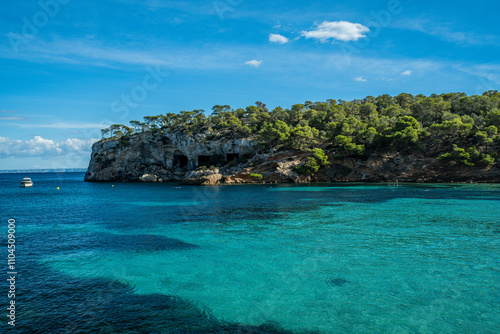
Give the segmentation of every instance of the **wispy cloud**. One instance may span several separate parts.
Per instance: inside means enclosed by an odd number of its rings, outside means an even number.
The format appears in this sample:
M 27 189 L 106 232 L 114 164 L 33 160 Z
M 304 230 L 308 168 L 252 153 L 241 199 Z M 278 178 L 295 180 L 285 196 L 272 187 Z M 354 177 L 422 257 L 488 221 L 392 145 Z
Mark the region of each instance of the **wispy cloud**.
M 310 31 L 302 31 L 301 35 L 307 38 L 313 38 L 325 42 L 330 39 L 338 40 L 343 42 L 356 41 L 367 36 L 363 34 L 369 31 L 369 28 L 358 23 L 353 23 L 345 21 L 335 21 L 331 22 L 325 21 L 318 25 L 317 25 L 315 29 Z
M 165 45 L 157 46 L 152 51 L 147 51 L 134 45 L 121 44 L 117 46 L 107 45 L 103 42 L 76 39 L 70 40 L 59 40 L 50 41 L 40 40 L 34 40 L 26 46 L 25 52 L 16 54 L 8 46 L 0 47 L 0 58 L 19 59 L 32 62 L 59 63 L 77 65 L 88 65 L 101 67 L 118 68 L 123 65 L 152 66 L 161 66 L 165 68 L 196 69 L 212 69 L 227 68 L 231 66 L 236 66 L 239 56 L 235 51 L 222 48 L 216 45 L 206 47 L 202 50 L 194 47 L 177 47 Z
M 406 70 L 401 73 L 401 74 L 405 76 L 408 76 L 412 75 L 412 71 L 410 70 Z
M 263 61 L 255 60 L 251 60 L 244 63 L 247 65 L 252 66 L 257 68 L 258 67 L 262 64 Z
M 17 121 L 24 121 L 29 119 L 21 116 L 6 116 L 4 117 L 0 116 L 0 120 Z
M 11 125 L 17 126 L 21 128 L 42 128 L 63 129 L 100 129 L 110 125 L 110 123 L 106 124 L 94 123 L 76 123 L 58 122 L 53 123 L 38 124 L 34 123 L 17 123 Z
M 353 80 L 360 82 L 365 82 L 368 80 L 362 77 L 357 77 Z
M 500 44 L 500 40 L 498 36 L 487 34 L 481 34 L 474 32 L 457 31 L 443 23 L 437 23 L 430 20 L 421 19 L 417 20 L 411 20 L 396 22 L 395 27 L 414 31 L 418 31 L 425 34 L 430 35 L 449 42 L 453 42 L 458 44 L 467 46 L 476 45 L 496 45 Z
M 286 37 L 279 34 L 270 34 L 269 37 L 269 41 L 273 43 L 281 44 L 285 44 L 289 42 L 289 39 Z
M 23 116 L 13 115 L 11 114 L 15 114 L 19 113 L 18 111 L 10 110 L 1 110 L 0 112 L 0 120 L 7 121 L 25 121 L 29 120 L 29 119 Z M 5 116 L 1 116 L 3 114 L 8 114 Z
M 111 0 L 114 2 L 121 4 L 129 5 L 133 5 L 145 8 L 151 11 L 164 10 L 174 10 L 186 13 L 200 15 L 214 15 L 214 11 L 210 2 L 203 4 L 197 2 L 187 1 L 175 1 L 153 0 Z
M 487 80 L 489 82 L 496 85 L 500 84 L 500 65 L 494 64 L 469 65 L 468 65 L 461 64 L 454 67 L 462 72 L 475 76 L 479 79 Z M 488 88 L 493 90 L 493 87 Z M 499 87 L 495 87 L 496 90 Z
M 13 139 L 5 137 L 0 137 L 0 158 L 11 157 L 39 157 L 62 156 L 74 153 L 83 154 L 89 153 L 92 145 L 97 139 L 82 140 L 80 139 L 72 138 L 62 141 L 57 141 L 46 139 L 36 135 L 33 139 L 26 141 Z

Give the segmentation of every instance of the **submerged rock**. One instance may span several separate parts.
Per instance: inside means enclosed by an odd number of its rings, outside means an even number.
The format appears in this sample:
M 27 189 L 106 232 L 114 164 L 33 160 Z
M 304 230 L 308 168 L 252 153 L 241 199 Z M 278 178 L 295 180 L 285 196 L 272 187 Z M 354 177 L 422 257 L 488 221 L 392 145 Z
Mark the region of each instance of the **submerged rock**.
M 351 282 L 343 278 L 332 278 L 327 280 L 327 284 L 331 286 L 344 286 L 342 285 L 346 284 Z

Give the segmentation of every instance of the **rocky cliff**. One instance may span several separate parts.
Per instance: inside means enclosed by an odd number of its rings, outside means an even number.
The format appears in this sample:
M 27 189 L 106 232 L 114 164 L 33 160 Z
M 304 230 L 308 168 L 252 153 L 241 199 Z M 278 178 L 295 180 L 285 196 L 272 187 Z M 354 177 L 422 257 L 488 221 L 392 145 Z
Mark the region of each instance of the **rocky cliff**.
M 294 167 L 304 163 L 312 154 L 307 152 L 287 151 L 258 151 L 256 143 L 247 139 L 209 141 L 206 137 L 200 136 L 193 138 L 176 134 L 144 132 L 125 139 L 109 139 L 95 143 L 93 147 L 91 160 L 85 177 L 85 181 L 135 181 L 152 182 L 175 181 L 196 185 L 206 185 L 256 183 L 356 182 L 451 182 L 500 182 L 500 170 L 498 162 L 489 167 L 469 166 L 442 163 L 434 157 L 429 157 L 419 153 L 405 155 L 393 152 L 374 152 L 366 159 L 332 159 L 336 152 L 325 150 L 330 159 L 330 166 L 321 168 L 314 176 L 303 175 L 294 171 Z M 252 176 L 250 174 L 260 174 L 263 178 Z M 206 168 L 213 165 L 218 167 Z
M 195 138 L 169 133 L 155 132 L 143 132 L 124 139 L 107 139 L 93 144 L 91 158 L 85 178 L 86 181 L 178 181 L 183 179 L 186 173 L 202 165 L 210 165 L 225 164 L 243 155 L 254 151 L 255 142 L 245 139 L 240 139 L 221 141 L 211 141 L 202 136 Z

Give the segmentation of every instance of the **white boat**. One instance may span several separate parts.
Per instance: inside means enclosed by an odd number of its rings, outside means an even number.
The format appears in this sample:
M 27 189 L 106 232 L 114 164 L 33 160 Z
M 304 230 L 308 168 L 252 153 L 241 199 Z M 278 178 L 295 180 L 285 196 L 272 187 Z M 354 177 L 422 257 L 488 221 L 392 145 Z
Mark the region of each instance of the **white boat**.
M 21 187 L 32 187 L 33 185 L 33 183 L 30 178 L 23 178 L 23 180 L 19 183 L 21 183 Z

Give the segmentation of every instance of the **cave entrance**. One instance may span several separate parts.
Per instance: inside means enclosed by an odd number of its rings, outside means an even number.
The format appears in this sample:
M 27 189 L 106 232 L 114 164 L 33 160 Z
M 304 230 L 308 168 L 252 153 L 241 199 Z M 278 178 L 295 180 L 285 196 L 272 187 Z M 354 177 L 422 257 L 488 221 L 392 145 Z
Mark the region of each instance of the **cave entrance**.
M 199 157 L 198 155 L 198 166 L 204 166 L 208 167 L 210 163 L 211 159 L 211 157 L 209 156 L 204 156 L 200 155 Z
M 180 152 L 181 151 L 176 151 L 175 153 L 174 151 L 173 167 L 176 168 L 178 167 L 183 168 L 187 166 L 188 164 L 188 157 Z
M 227 163 L 230 163 L 231 161 L 238 160 L 239 158 L 239 153 L 228 153 L 227 156 Z

